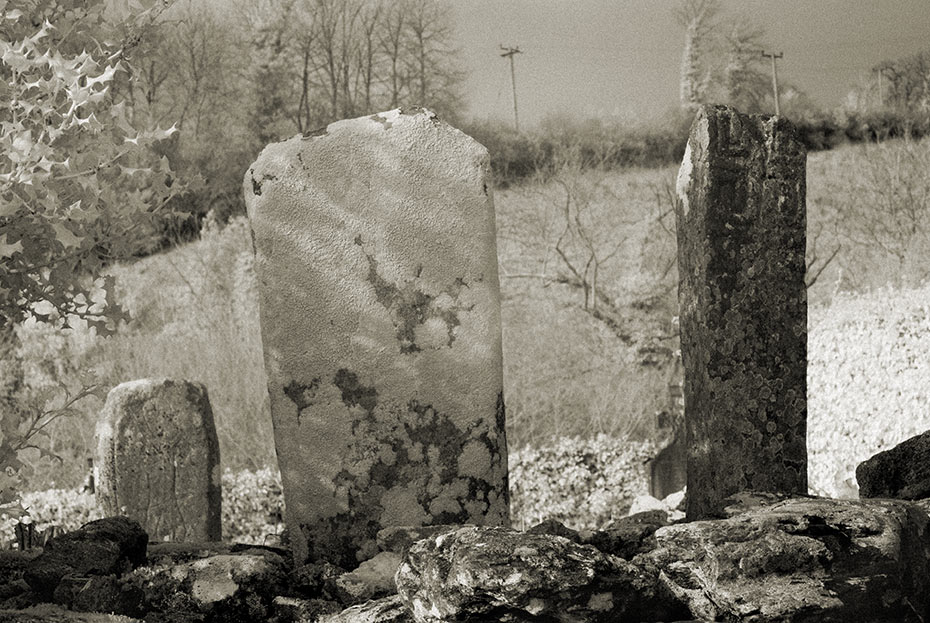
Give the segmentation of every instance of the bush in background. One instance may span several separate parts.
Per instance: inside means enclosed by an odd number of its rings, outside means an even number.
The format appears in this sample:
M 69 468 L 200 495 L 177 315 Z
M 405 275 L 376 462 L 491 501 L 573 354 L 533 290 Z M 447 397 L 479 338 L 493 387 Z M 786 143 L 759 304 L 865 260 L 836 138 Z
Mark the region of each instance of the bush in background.
M 930 138 L 918 139 L 901 139 L 847 146 L 834 151 L 811 154 L 808 159 L 808 263 L 815 261 L 818 271 L 829 257 L 835 255 L 808 293 L 810 303 L 824 303 L 837 291 L 866 292 L 889 285 L 896 287 L 915 287 L 930 276 L 930 267 L 925 259 L 930 255 L 930 149 Z
M 549 116 L 533 129 L 518 132 L 505 122 L 491 120 L 466 122 L 458 127 L 487 148 L 496 185 L 503 188 L 538 176 L 547 177 L 556 173 L 567 158 L 583 169 L 619 169 L 629 167 L 654 167 L 681 162 L 692 116 L 675 112 L 658 121 L 648 124 L 632 124 L 614 118 L 581 120 L 566 116 Z
M 930 428 L 930 320 L 930 283 L 914 289 L 882 289 L 866 294 L 840 293 L 830 306 L 811 307 L 808 356 L 808 444 L 810 489 L 814 494 L 834 496 L 849 494 L 855 487 L 855 466 L 868 458 Z
M 510 451 L 511 520 L 515 527 L 530 527 L 547 518 L 557 519 L 576 529 L 596 529 L 612 519 L 624 516 L 634 498 L 647 491 L 643 463 L 653 450 L 650 443 L 628 443 L 602 434 L 591 440 L 569 438 L 538 448 L 523 448 Z M 274 467 L 256 470 L 224 470 L 222 478 L 222 533 L 224 542 L 260 544 L 279 544 L 284 528 L 284 501 L 280 473 Z M 64 532 L 75 530 L 85 523 L 101 517 L 94 495 L 77 489 L 52 489 L 24 494 L 23 500 L 38 533 L 56 525 Z M 7 548 L 15 541 L 15 528 L 18 518 L 0 515 L 0 546 Z
M 635 497 L 648 494 L 648 482 L 644 462 L 654 454 L 656 449 L 651 442 L 629 442 L 601 434 L 592 439 L 565 437 L 554 443 L 535 447 L 523 447 L 510 451 L 509 463 L 511 488 L 511 524 L 518 529 L 527 529 L 546 519 L 555 519 L 576 530 L 590 530 L 603 529 L 611 520 L 625 517 Z

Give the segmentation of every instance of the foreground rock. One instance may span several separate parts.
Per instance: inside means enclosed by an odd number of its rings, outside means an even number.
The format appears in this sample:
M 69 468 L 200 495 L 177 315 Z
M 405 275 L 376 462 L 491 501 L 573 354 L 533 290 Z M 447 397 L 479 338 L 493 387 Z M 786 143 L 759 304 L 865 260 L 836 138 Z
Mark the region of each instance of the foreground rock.
M 410 611 L 401 597 L 395 595 L 348 608 L 340 613 L 321 617 L 318 623 L 414 623 L 415 621 Z
M 208 616 L 210 621 L 239 620 L 264 620 L 269 612 L 274 594 L 280 591 L 285 577 L 284 559 L 276 554 L 262 549 L 251 549 L 237 554 L 218 554 L 179 564 L 165 564 L 147 567 L 137 570 L 126 578 L 125 585 L 138 588 L 143 596 L 142 609 L 147 612 L 174 613 L 179 611 Z
M 23 578 L 38 597 L 50 601 L 63 578 L 67 576 L 117 576 L 132 570 L 145 562 L 148 536 L 136 521 L 123 517 L 111 517 L 84 524 L 79 530 L 51 539 L 46 545 L 42 553 L 26 565 Z
M 0 623 L 142 623 L 138 619 L 111 614 L 74 612 L 48 603 L 21 610 L 0 610 Z
M 442 621 L 515 621 L 546 620 L 572 622 L 629 620 L 634 621 L 675 620 L 668 617 L 687 618 L 687 610 L 663 589 L 655 570 L 633 565 L 617 557 L 601 553 L 591 546 L 579 545 L 561 536 L 521 533 L 503 527 L 465 527 L 420 541 L 409 548 L 395 578 L 399 595 L 418 623 L 438 623 Z
M 875 498 L 879 497 L 915 500 L 930 497 L 930 430 L 904 441 L 893 448 L 875 455 L 860 464 L 856 470 L 856 479 L 858 483 L 860 498 Z
M 546 534 L 563 537 L 575 543 L 592 546 L 603 553 L 610 554 L 628 560 L 637 555 L 654 549 L 656 543 L 654 534 L 657 529 L 668 524 L 666 512 L 662 510 L 653 510 L 638 513 L 613 521 L 603 530 L 589 531 L 591 530 L 575 531 L 554 520 L 547 520 L 529 529 L 528 534 Z
M 688 605 L 693 616 L 704 620 L 750 621 L 925 621 L 930 615 L 928 608 L 930 537 L 928 516 L 913 504 L 886 500 L 862 501 L 798 498 L 758 507 L 724 520 L 694 522 L 663 527 L 656 532 L 658 549 L 640 558 L 653 561 L 661 570 L 661 577 L 666 586 Z
M 743 492 L 722 501 L 724 518 L 665 526 L 665 511 L 650 511 L 621 519 L 603 531 L 574 531 L 554 521 L 545 522 L 525 533 L 499 527 L 451 526 L 436 534 L 436 527 L 400 527 L 384 531 L 379 540 L 385 550 L 351 571 L 324 561 L 295 566 L 288 552 L 280 548 L 223 543 L 155 543 L 145 548 L 147 537 L 136 522 L 120 517 L 91 522 L 75 532 L 53 539 L 43 553 L 11 552 L 0 555 L 0 623 L 47 621 L 99 623 L 131 620 L 70 612 L 79 610 L 121 614 L 151 623 L 397 623 L 455 621 L 493 623 L 716 620 L 757 622 L 768 621 L 930 621 L 930 517 L 919 503 L 884 499 L 858 501 L 784 497 L 776 494 Z

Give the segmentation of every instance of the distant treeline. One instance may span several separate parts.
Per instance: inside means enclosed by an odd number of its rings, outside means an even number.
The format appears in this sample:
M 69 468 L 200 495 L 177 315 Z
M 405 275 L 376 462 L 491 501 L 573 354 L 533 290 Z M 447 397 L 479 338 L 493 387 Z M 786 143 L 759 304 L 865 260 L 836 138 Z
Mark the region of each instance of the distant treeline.
M 499 189 L 551 175 L 566 165 L 588 168 L 619 169 L 630 167 L 658 167 L 676 164 L 681 161 L 693 116 L 675 112 L 651 124 L 633 124 L 604 119 L 549 118 L 533 128 L 519 132 L 504 121 L 451 121 L 457 127 L 488 148 L 494 182 Z M 844 143 L 871 142 L 903 137 L 919 138 L 930 134 L 930 113 L 885 109 L 865 112 L 842 111 L 808 113 L 794 120 L 809 151 L 830 149 Z M 191 216 L 166 223 L 162 247 L 171 247 L 179 241 L 196 239 L 206 211 L 213 207 L 222 222 L 232 215 L 244 212 L 241 194 L 240 177 L 236 171 L 228 188 L 213 184 L 178 200 Z
M 484 145 L 490 153 L 492 171 L 497 185 L 503 187 L 539 176 L 546 176 L 568 163 L 585 168 L 614 168 L 663 166 L 681 162 L 692 118 L 684 115 L 672 115 L 663 121 L 648 125 L 634 126 L 597 119 L 579 120 L 547 120 L 534 129 L 518 132 L 504 122 L 474 122 L 463 124 L 460 128 Z M 888 109 L 866 112 L 818 112 L 793 120 L 809 152 L 830 149 L 844 143 L 871 142 L 904 137 L 918 138 L 930 134 L 930 113 L 903 112 Z

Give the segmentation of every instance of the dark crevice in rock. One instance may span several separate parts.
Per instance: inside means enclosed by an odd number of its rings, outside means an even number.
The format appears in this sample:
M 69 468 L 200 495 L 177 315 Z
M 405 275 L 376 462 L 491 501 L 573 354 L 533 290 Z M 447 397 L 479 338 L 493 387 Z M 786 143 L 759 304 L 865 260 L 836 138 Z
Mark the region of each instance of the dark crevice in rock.
M 328 126 L 323 126 L 318 128 L 304 132 L 301 136 L 305 139 L 308 139 L 328 134 Z

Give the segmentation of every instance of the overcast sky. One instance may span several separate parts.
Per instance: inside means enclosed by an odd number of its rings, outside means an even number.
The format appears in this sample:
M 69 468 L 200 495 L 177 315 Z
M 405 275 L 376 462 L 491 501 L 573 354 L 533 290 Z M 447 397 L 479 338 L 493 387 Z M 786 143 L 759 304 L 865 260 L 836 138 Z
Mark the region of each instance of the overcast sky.
M 515 56 L 518 103 L 521 125 L 532 125 L 550 112 L 582 115 L 614 115 L 642 119 L 656 116 L 677 105 L 679 70 L 685 31 L 672 16 L 678 0 L 453 0 L 456 34 L 469 75 L 466 90 L 470 116 L 512 118 L 509 62 L 500 56 L 499 45 L 519 47 L 524 52 Z M 722 0 L 728 16 L 742 12 L 766 27 L 767 37 L 775 51 L 785 53 L 778 65 L 779 78 L 798 86 L 819 103 L 831 109 L 840 104 L 854 82 L 868 77 L 871 67 L 882 60 L 899 58 L 930 47 L 930 0 Z

